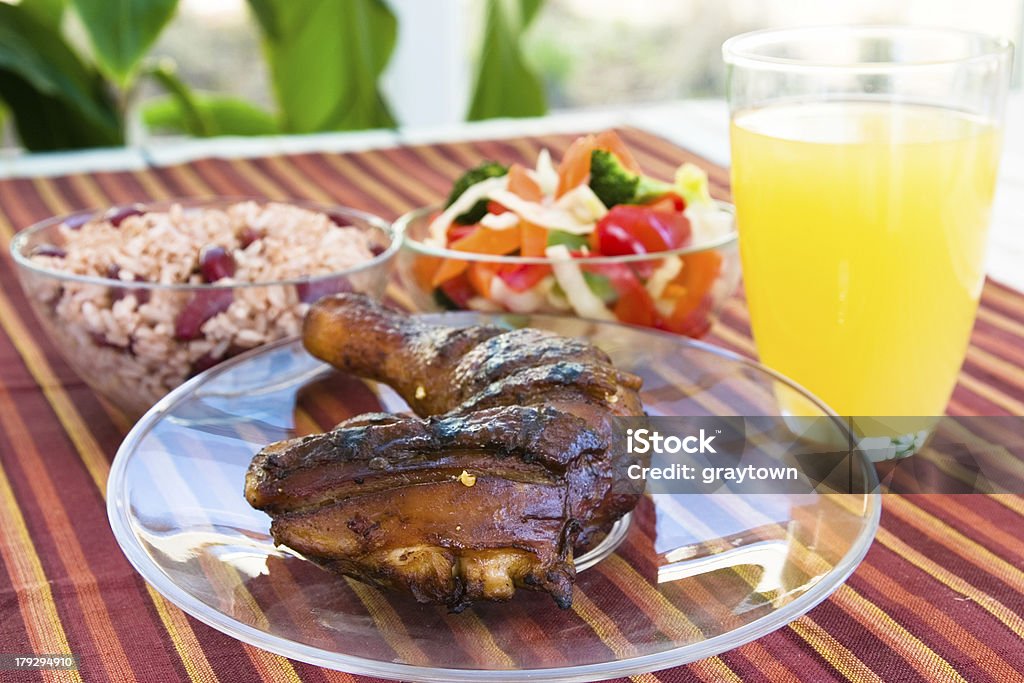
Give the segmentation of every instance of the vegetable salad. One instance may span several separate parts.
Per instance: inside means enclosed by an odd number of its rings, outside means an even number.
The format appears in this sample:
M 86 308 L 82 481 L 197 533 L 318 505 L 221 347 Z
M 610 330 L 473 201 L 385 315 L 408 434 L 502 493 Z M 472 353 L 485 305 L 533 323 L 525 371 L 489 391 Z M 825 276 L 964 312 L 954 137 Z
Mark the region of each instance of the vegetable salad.
M 444 210 L 432 218 L 426 243 L 430 246 L 495 257 L 495 261 L 422 258 L 416 263 L 414 277 L 444 308 L 492 311 L 574 313 L 582 317 L 643 325 L 698 337 L 709 329 L 714 286 L 722 270 L 722 256 L 716 248 L 700 250 L 700 245 L 719 241 L 733 232 L 732 216 L 710 199 L 706 174 L 692 163 L 681 166 L 670 183 L 644 175 L 632 153 L 613 130 L 575 139 L 556 168 L 546 149 L 539 154 L 535 168 L 486 162 L 466 172 L 453 186 Z M 526 257 L 534 261 L 514 262 L 508 256 Z M 595 261 L 591 257 L 627 257 Z M 681 254 L 671 252 L 698 247 Z

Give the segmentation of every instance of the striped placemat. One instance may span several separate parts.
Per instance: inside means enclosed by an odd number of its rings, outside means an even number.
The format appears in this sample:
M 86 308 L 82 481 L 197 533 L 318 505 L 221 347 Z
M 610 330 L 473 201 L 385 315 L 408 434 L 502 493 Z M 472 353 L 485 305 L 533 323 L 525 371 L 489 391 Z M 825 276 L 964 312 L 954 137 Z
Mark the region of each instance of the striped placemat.
M 142 582 L 123 558 L 107 527 L 104 498 L 109 463 L 130 422 L 84 386 L 37 327 L 21 291 L 5 246 L 14 232 L 44 217 L 76 209 L 179 196 L 244 195 L 339 202 L 392 218 L 410 208 L 440 200 L 461 170 L 483 158 L 529 161 L 545 146 L 557 157 L 574 136 L 554 136 L 418 146 L 335 155 L 311 154 L 252 159 L 206 159 L 167 168 L 0 181 L 0 462 L 0 653 L 75 653 L 81 660 L 80 671 L 27 674 L 0 671 L 0 680 L 235 681 L 360 681 L 365 679 L 288 660 L 237 642 L 184 615 Z M 1005 681 L 1024 679 L 1024 501 L 1018 496 L 889 496 L 885 500 L 882 528 L 864 563 L 833 597 L 787 627 L 746 646 L 685 667 L 633 677 L 638 681 L 798 680 Z M 949 408 L 952 414 L 1024 414 L 1024 295 L 989 282 L 961 377 Z M 659 138 L 634 129 L 623 134 L 649 173 L 667 177 L 682 160 L 703 161 Z M 708 340 L 744 354 L 753 355 L 744 301 L 734 298 Z M 727 199 L 727 172 L 709 167 L 715 195 Z

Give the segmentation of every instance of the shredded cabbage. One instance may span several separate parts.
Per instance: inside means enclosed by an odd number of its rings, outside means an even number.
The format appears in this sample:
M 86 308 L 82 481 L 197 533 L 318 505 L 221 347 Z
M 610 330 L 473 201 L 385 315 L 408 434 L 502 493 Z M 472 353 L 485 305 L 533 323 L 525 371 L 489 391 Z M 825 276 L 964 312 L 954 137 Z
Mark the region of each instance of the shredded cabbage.
M 494 276 L 491 282 L 490 295 L 492 300 L 502 305 L 506 310 L 516 313 L 531 313 L 539 311 L 547 301 L 547 291 L 542 287 L 550 287 L 551 278 L 547 278 L 547 283 L 543 280 L 536 285 L 522 292 L 518 292 L 508 287 L 500 276 Z
M 532 173 L 545 194 L 545 199 L 540 202 L 528 201 L 507 190 L 508 176 L 489 178 L 467 188 L 452 205 L 445 209 L 429 226 L 429 242 L 445 247 L 447 231 L 456 217 L 472 208 L 478 201 L 490 199 L 499 203 L 507 209 L 510 215 L 486 215 L 480 223 L 490 229 L 508 229 L 514 227 L 519 221 L 513 222 L 513 215 L 541 227 L 577 235 L 584 235 L 592 233 L 598 221 L 606 215 L 608 210 L 588 185 L 583 184 L 571 190 L 554 202 L 550 198 L 557 186 L 558 178 L 546 149 L 542 151 L 538 159 L 538 169 Z
M 504 230 L 517 227 L 520 223 L 519 217 L 514 212 L 506 212 L 499 214 L 487 213 L 480 221 L 480 225 L 492 230 Z
M 683 267 L 683 263 L 679 256 L 674 255 L 665 258 L 653 272 L 646 282 L 645 287 L 653 299 L 658 299 L 661 295 L 668 284 L 679 275 Z
M 589 185 L 583 184 L 571 190 L 558 199 L 556 205 L 565 209 L 582 222 L 595 223 L 603 218 L 608 212 L 607 208 Z
M 719 209 L 717 205 L 713 203 L 709 205 L 696 204 L 687 206 L 684 214 L 691 223 L 692 239 L 694 244 L 700 244 L 713 241 L 726 235 L 733 231 L 733 217 L 729 212 Z
M 442 247 L 446 245 L 446 232 L 456 217 L 472 208 L 479 200 L 488 198 L 493 191 L 506 189 L 508 182 L 508 175 L 486 179 L 473 185 L 468 188 L 429 225 L 430 242 Z
M 577 232 L 580 224 L 568 213 L 556 207 L 526 200 L 506 190 L 501 190 L 492 194 L 491 198 L 526 221 L 545 228 L 563 230 L 567 232 Z
M 552 266 L 554 276 L 576 314 L 582 317 L 600 320 L 615 321 L 616 317 L 605 305 L 603 301 L 589 288 L 578 264 L 574 263 L 571 254 L 565 245 L 553 245 L 546 248 L 545 254 L 553 261 Z
M 474 310 L 482 312 L 490 312 L 492 313 L 503 312 L 504 310 L 499 304 L 487 298 L 480 296 L 474 296 L 468 300 L 466 305 L 470 310 Z
M 536 166 L 534 171 L 531 175 L 538 184 L 544 196 L 552 196 L 556 192 L 559 180 L 558 174 L 553 163 L 549 151 L 543 147 L 538 155 Z

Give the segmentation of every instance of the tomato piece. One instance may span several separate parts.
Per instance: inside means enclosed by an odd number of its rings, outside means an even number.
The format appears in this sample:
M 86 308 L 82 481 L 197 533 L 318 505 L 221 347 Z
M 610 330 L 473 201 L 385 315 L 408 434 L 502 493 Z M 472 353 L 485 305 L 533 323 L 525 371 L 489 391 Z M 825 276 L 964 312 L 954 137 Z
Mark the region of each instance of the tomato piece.
M 705 295 L 695 307 L 678 316 L 674 313 L 664 324 L 665 329 L 680 334 L 695 338 L 701 337 L 709 331 L 711 326 L 711 320 L 710 315 L 713 301 L 711 295 Z
M 641 231 L 640 238 L 648 247 L 656 247 L 663 244 L 665 249 L 675 249 L 685 246 L 691 241 L 692 229 L 689 219 L 683 214 L 673 211 L 667 211 L 651 210 L 648 223 L 640 223 L 638 227 Z
M 654 210 L 661 211 L 673 211 L 681 213 L 686 209 L 686 202 L 683 197 L 673 192 L 669 192 L 656 198 L 644 205 Z
M 463 225 L 455 223 L 452 223 L 446 234 L 448 244 L 458 241 L 472 233 L 478 226 L 472 224 L 468 225 Z
M 621 255 L 641 253 L 653 253 L 683 247 L 691 239 L 691 228 L 689 220 L 683 215 L 674 211 L 661 211 L 648 206 L 623 204 L 614 206 L 597 224 L 591 245 L 598 253 L 605 255 Z
M 536 285 L 552 272 L 551 267 L 544 264 L 510 264 L 503 267 L 498 274 L 509 288 L 518 292 L 526 291 Z
M 620 321 L 629 324 L 651 327 L 656 324 L 657 314 L 652 297 L 643 286 L 623 292 L 613 308 L 613 312 Z
M 617 291 L 621 292 L 632 288 L 642 287 L 642 284 L 628 265 L 624 263 L 581 263 L 580 267 L 583 272 L 593 273 L 604 276 L 610 281 Z
M 490 199 L 487 203 L 487 212 L 496 215 L 502 214 L 508 211 L 504 206 L 497 202 Z
M 581 264 L 582 271 L 602 275 L 608 280 L 619 295 L 613 307 L 613 312 L 620 321 L 630 324 L 652 326 L 657 323 L 657 312 L 652 298 L 635 271 L 627 264 Z
M 444 308 L 458 310 L 463 310 L 467 308 L 469 300 L 476 294 L 465 273 L 445 281 L 436 290 L 441 293 L 441 302 Z
M 592 234 L 590 241 L 592 249 L 599 254 L 611 256 L 643 253 L 647 251 L 641 242 L 625 228 L 618 224 L 610 222 L 606 224 L 602 221 Z

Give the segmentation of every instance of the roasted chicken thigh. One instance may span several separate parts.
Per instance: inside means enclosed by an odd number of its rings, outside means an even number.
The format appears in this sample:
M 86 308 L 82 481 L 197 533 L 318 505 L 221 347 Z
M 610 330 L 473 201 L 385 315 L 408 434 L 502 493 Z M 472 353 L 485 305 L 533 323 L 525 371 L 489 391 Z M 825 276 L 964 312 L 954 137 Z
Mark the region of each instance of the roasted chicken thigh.
M 508 600 L 518 587 L 547 591 L 562 608 L 570 606 L 575 575 L 573 553 L 592 544 L 637 502 L 639 491 L 622 483 L 611 447 L 611 416 L 642 415 L 638 377 L 617 370 L 602 351 L 585 342 L 534 329 L 509 330 L 488 326 L 460 328 L 429 324 L 356 295 L 344 294 L 321 300 L 307 314 L 303 340 L 310 353 L 344 371 L 391 385 L 417 415 L 367 414 L 343 422 L 330 432 L 271 444 L 254 457 L 247 474 L 245 492 L 249 503 L 271 515 L 273 539 L 327 568 L 377 586 L 407 592 L 421 602 L 440 602 L 457 612 L 476 600 Z

